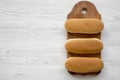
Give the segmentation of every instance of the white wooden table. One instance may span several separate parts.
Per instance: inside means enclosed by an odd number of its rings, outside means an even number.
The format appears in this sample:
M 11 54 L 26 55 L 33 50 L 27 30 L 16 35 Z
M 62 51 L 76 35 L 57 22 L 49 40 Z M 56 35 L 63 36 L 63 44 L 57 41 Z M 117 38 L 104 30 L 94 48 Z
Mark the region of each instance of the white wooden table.
M 85 76 L 79 75 L 72 75 L 67 72 L 64 66 L 64 63 L 66 59 L 66 52 L 64 48 L 64 44 L 66 40 L 66 32 L 64 28 L 64 23 L 66 19 L 68 12 L 70 12 L 74 4 L 78 2 L 80 0 L 0 0 L 0 80 L 120 80 L 120 0 L 89 0 L 95 4 L 99 12 L 101 13 L 103 22 L 104 22 L 105 27 L 103 31 L 102 32 L 102 40 L 104 44 L 104 48 L 102 52 L 102 58 L 104 62 L 104 68 L 100 74 L 98 75 L 89 75 Z

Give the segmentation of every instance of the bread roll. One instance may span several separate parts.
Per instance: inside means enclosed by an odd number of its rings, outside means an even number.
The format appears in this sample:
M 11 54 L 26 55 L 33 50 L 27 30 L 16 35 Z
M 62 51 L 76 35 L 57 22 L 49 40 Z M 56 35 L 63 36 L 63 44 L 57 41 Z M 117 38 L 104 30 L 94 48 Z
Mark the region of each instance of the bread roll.
M 101 32 L 104 26 L 102 22 L 98 19 L 92 18 L 86 18 L 82 19 L 68 19 L 65 23 L 65 27 L 68 32 L 73 33 L 80 33 L 89 34 L 93 34 Z
M 102 48 L 103 50 L 103 45 L 101 41 L 102 40 L 100 40 L 96 38 L 78 38 L 74 39 L 68 39 L 65 44 L 65 47 L 68 53 L 69 52 L 80 54 L 92 54 L 96 53 L 101 52 Z
M 85 73 L 94 72 L 98 72 L 103 68 L 103 64 L 102 60 L 98 58 L 94 58 L 82 57 L 71 57 L 67 59 L 65 63 L 65 67 L 66 67 L 68 71 L 78 73 Z

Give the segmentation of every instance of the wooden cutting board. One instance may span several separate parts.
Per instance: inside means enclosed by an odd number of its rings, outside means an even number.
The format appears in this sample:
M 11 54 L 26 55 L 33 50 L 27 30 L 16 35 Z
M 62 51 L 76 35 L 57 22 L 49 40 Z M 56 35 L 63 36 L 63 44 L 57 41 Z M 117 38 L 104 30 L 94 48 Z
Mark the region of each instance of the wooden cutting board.
M 81 18 L 79 19 L 84 18 L 96 18 L 101 20 L 101 16 L 97 10 L 94 4 L 90 2 L 86 1 L 81 1 L 76 4 L 74 6 L 71 12 L 68 14 L 67 19 L 74 18 Z M 101 33 L 93 34 L 88 34 L 74 33 L 67 32 L 67 39 L 78 38 L 96 38 L 101 39 Z M 76 54 L 69 52 L 67 52 L 67 58 L 72 57 L 77 57 L 75 56 L 80 57 L 96 57 L 101 58 L 101 51 L 100 53 L 92 54 Z M 86 73 L 89 74 L 96 74 L 100 72 L 95 72 L 97 73 Z M 75 73 L 71 72 L 69 72 L 73 74 Z

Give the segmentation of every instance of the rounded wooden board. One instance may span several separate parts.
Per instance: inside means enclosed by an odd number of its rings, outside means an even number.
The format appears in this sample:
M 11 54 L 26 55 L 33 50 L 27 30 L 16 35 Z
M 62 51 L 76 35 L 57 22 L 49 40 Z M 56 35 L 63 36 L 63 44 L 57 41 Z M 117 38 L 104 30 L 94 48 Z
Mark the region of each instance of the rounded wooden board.
M 74 18 L 96 18 L 101 20 L 101 16 L 99 12 L 97 10 L 94 4 L 88 1 L 81 1 L 77 3 L 76 3 L 73 8 L 72 11 L 68 14 L 67 19 Z M 96 38 L 101 39 L 101 33 L 93 34 L 88 34 L 74 33 L 67 32 L 67 39 L 78 38 Z M 67 58 L 70 57 L 77 57 L 75 56 L 79 57 L 77 56 L 82 57 L 96 57 L 101 58 L 101 52 L 94 54 L 78 54 L 67 52 Z M 97 74 L 100 72 L 95 72 L 97 73 L 86 73 L 89 74 Z M 73 74 L 73 72 L 69 72 L 72 74 Z M 74 74 L 76 74 L 75 72 Z M 85 75 L 84 73 L 83 75 Z

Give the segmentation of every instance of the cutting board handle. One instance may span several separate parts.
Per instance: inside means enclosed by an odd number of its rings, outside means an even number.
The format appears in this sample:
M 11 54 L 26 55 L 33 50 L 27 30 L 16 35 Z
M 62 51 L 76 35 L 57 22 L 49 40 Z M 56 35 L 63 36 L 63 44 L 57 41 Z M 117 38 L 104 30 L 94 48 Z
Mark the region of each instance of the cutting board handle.
M 77 3 L 76 3 L 73 8 L 71 12 L 68 14 L 67 19 L 72 18 L 96 18 L 101 19 L 101 15 L 100 14 L 97 10 L 94 4 L 90 2 L 86 1 L 81 1 Z

